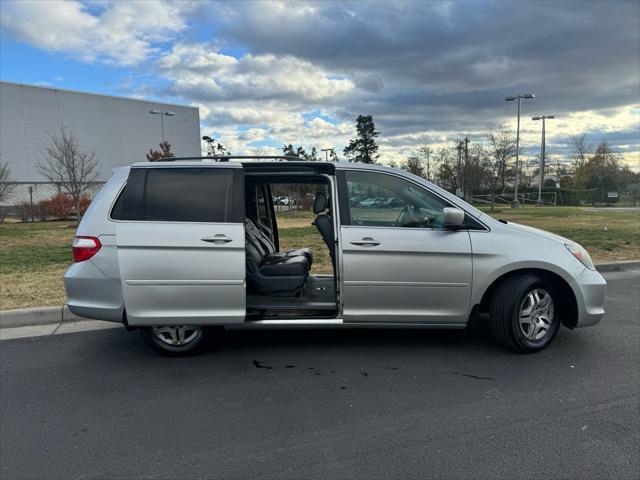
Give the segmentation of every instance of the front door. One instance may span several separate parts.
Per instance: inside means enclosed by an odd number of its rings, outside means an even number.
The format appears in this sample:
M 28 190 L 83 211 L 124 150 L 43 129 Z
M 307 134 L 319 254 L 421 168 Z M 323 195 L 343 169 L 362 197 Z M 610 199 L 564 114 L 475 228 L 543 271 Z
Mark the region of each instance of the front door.
M 408 323 L 426 323 L 445 326 L 465 324 L 468 319 L 472 277 L 472 253 L 469 233 L 465 230 L 452 230 L 443 228 L 443 208 L 453 206 L 432 192 L 400 176 L 386 173 L 362 171 L 346 171 L 345 176 L 340 183 L 347 195 L 342 195 L 340 228 L 343 272 L 343 313 L 345 322 Z
M 120 272 L 126 314 L 130 325 L 194 324 L 200 325 L 243 322 L 245 317 L 245 234 L 241 214 L 244 210 L 242 192 L 242 169 L 226 165 L 180 166 L 170 167 L 166 165 L 132 168 L 128 182 L 112 213 L 112 219 L 117 222 L 116 237 Z

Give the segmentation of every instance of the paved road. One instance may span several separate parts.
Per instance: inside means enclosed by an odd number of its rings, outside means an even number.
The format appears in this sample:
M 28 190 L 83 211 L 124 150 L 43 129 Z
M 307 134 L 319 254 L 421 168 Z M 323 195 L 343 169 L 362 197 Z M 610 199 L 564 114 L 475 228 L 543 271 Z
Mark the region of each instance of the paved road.
M 175 478 L 426 478 L 430 477 L 503 478 L 638 478 L 640 442 L 640 331 L 639 272 L 607 273 L 610 286 L 606 319 L 596 328 L 561 332 L 551 348 L 537 355 L 516 355 L 496 348 L 487 338 L 467 332 L 361 331 L 237 332 L 230 334 L 223 349 L 197 358 L 169 359 L 154 356 L 136 335 L 119 329 L 2 341 L 0 345 L 0 476 L 4 478 L 111 478 L 134 477 Z

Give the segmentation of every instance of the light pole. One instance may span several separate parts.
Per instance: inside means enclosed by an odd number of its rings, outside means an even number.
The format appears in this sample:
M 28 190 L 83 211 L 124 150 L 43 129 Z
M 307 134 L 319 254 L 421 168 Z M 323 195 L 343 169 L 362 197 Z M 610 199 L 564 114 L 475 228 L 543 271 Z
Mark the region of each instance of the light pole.
M 165 143 L 164 127 L 164 123 L 163 120 L 164 116 L 174 116 L 175 114 L 176 113 L 170 111 L 156 110 L 150 110 L 149 113 L 153 115 L 160 115 L 161 123 L 162 139 L 162 143 Z
M 456 149 L 458 153 L 458 174 L 457 189 L 456 196 L 463 198 L 464 196 L 463 182 L 463 178 L 462 171 L 463 173 L 462 164 L 462 159 L 463 141 L 458 141 L 458 145 L 457 145 Z
M 537 202 L 538 206 L 542 206 L 543 203 L 542 198 L 542 191 L 544 180 L 545 156 L 545 119 L 555 119 L 555 115 L 544 115 L 542 116 L 531 117 L 535 121 L 542 120 L 542 128 L 541 151 L 540 164 L 539 187 L 538 198 Z
M 321 149 L 322 152 L 325 152 L 325 161 L 328 162 L 329 160 L 329 152 L 333 151 L 335 149 L 331 148 L 324 148 L 326 149 Z
M 520 120 L 521 103 L 521 99 L 532 99 L 536 96 L 532 93 L 527 94 L 522 94 L 514 96 L 509 96 L 505 98 L 505 101 L 512 101 L 517 100 L 517 126 L 516 149 L 516 174 L 514 194 L 514 201 L 512 204 L 513 209 L 519 207 L 518 193 L 519 179 L 519 142 Z

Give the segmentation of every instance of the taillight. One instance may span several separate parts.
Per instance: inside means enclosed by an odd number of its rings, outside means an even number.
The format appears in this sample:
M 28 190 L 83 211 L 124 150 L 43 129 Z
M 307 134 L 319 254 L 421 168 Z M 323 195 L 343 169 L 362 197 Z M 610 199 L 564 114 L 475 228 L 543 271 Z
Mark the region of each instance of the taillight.
M 94 237 L 80 236 L 76 236 L 73 241 L 72 247 L 74 262 L 80 262 L 88 260 L 96 254 L 100 249 L 102 245 L 98 238 Z

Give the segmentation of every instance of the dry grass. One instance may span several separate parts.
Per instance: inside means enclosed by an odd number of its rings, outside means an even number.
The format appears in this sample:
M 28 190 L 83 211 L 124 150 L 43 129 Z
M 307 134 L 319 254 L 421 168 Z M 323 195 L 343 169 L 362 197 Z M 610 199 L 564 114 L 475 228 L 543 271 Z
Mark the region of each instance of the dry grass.
M 61 305 L 65 303 L 62 275 L 72 261 L 70 245 L 75 231 L 75 225 L 71 222 L 45 222 L 30 224 L 17 223 L 0 225 L 0 310 L 41 306 Z
M 278 229 L 280 237 L 280 250 L 285 251 L 300 248 L 310 248 L 313 254 L 312 274 L 333 274 L 333 269 L 328 249 L 317 229 L 311 223 L 315 217 L 311 211 L 298 211 L 292 216 L 289 212 L 278 213 L 277 217 Z
M 13 223 L 0 225 L 0 310 L 38 306 L 62 305 L 65 301 L 62 276 L 71 261 L 70 245 L 75 231 L 75 225 L 71 222 L 47 222 L 31 224 Z M 495 217 L 544 229 L 577 241 L 588 249 L 596 263 L 618 260 L 640 259 L 640 214 L 635 212 L 611 210 L 597 211 L 583 208 L 561 207 L 529 207 L 521 210 L 503 209 L 488 213 Z M 288 212 L 279 212 L 277 216 L 280 233 L 280 250 L 287 250 L 304 247 L 312 248 L 314 256 L 313 273 L 333 273 L 327 248 L 315 227 L 311 225 L 314 217 L 310 211 L 299 211 L 292 215 Z

